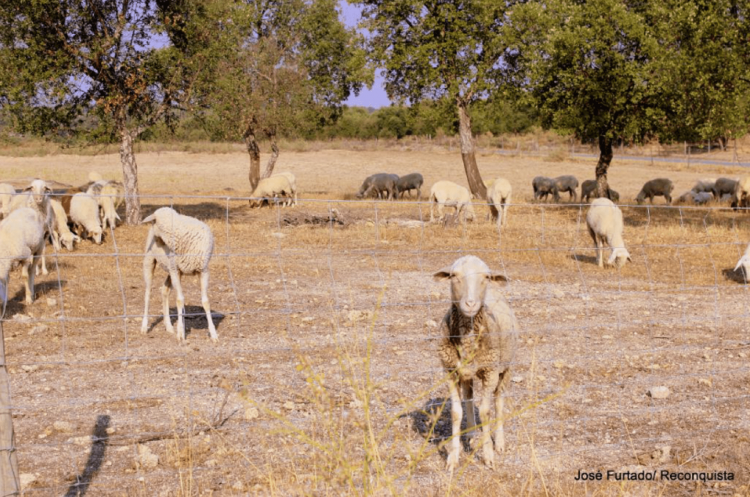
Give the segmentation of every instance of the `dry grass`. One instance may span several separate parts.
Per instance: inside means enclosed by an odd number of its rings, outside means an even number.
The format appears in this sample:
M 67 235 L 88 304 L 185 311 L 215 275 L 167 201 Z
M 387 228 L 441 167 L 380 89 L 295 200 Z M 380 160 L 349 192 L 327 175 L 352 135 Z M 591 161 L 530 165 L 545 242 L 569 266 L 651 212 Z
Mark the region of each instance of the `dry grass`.
M 278 169 L 294 171 L 304 201 L 292 212 L 322 215 L 336 208 L 346 226 L 287 226 L 284 210 L 250 210 L 235 196 L 245 194 L 247 159 L 243 154 L 148 153 L 138 156 L 146 212 L 166 203 L 207 221 L 217 236 L 210 297 L 218 319 L 219 344 L 209 343 L 195 279 L 185 282 L 189 318 L 187 346 L 178 345 L 155 315 L 149 333 L 141 336 L 143 227 L 121 227 L 99 247 L 85 242 L 78 251 L 51 257 L 57 269 L 39 280 L 39 301 L 28 308 L 22 304 L 19 276 L 13 273 L 5 331 L 16 415 L 15 422 L 22 472 L 38 474 L 30 489 L 39 495 L 63 494 L 90 461 L 90 435 L 96 416 L 109 416 L 112 431 L 89 488 L 90 495 L 333 495 L 350 494 L 445 495 L 629 495 L 746 494 L 749 446 L 746 397 L 748 342 L 747 287 L 732 269 L 750 236 L 745 216 L 728 210 L 699 208 L 624 207 L 627 243 L 635 261 L 619 271 L 598 269 L 584 223 L 586 207 L 529 204 L 531 178 L 539 174 L 590 176 L 594 160 L 550 162 L 522 157 L 483 156 L 478 159 L 485 177 L 507 176 L 516 190 L 507 228 L 500 234 L 484 219 L 485 207 L 477 206 L 480 220 L 465 227 L 403 227 L 393 221 L 429 219 L 429 206 L 415 202 L 345 202 L 337 200 L 357 190 L 360 179 L 374 171 L 423 172 L 428 185 L 439 178 L 464 182 L 459 157 L 444 152 L 320 151 L 281 154 Z M 447 308 L 448 288 L 431 280 L 431 272 L 465 253 L 475 253 L 512 279 L 505 290 L 523 330 L 506 407 L 507 452 L 496 472 L 485 469 L 469 448 L 462 456 L 462 468 L 451 478 L 444 470 L 444 448 L 451 427 L 444 376 L 435 352 L 436 322 Z M 119 165 L 116 155 L 4 159 L 3 180 L 41 176 L 72 184 L 82 183 L 91 169 L 117 178 Z M 723 486 L 679 482 L 574 482 L 578 469 L 734 470 L 737 479 Z M 718 175 L 714 169 L 670 171 L 636 162 L 614 164 L 609 177 L 624 198 L 632 198 L 646 179 L 667 174 L 684 190 L 698 177 Z M 140 465 L 138 444 L 160 457 L 156 468 Z M 645 394 L 654 385 L 667 385 L 673 393 L 666 399 L 652 399 Z M 74 425 L 70 434 L 52 427 L 61 419 Z M 663 462 L 651 455 L 667 444 L 671 449 Z M 150 308 L 160 311 L 158 290 Z

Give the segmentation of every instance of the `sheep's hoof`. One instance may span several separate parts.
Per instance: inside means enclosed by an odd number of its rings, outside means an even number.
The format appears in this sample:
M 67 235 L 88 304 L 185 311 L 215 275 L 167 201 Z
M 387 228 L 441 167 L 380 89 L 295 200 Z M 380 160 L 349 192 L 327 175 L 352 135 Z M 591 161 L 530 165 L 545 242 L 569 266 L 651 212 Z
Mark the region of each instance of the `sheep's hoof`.
M 453 473 L 454 469 L 458 466 L 459 456 L 459 452 L 457 451 L 453 451 L 448 455 L 447 462 L 447 468 L 450 473 Z

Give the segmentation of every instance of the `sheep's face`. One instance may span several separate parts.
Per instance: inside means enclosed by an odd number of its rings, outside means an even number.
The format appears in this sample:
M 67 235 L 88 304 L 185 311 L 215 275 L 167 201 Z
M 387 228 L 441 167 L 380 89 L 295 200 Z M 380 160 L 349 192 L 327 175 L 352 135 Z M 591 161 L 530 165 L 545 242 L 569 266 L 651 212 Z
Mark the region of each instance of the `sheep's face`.
M 95 243 L 100 244 L 102 243 L 102 237 L 103 233 L 101 228 L 97 227 L 91 232 L 91 236 L 92 236 L 95 242 Z
M 23 191 L 29 193 L 33 199 L 35 204 L 40 206 L 44 203 L 45 197 L 52 191 L 46 184 L 43 180 L 35 180 Z
M 490 270 L 486 264 L 475 256 L 466 256 L 459 259 L 450 267 L 441 270 L 434 274 L 434 278 L 439 281 L 449 279 L 451 287 L 451 297 L 453 304 L 457 304 L 462 314 L 467 317 L 472 318 L 480 311 L 484 302 L 487 289 L 491 281 L 508 281 L 504 275 Z
M 612 253 L 608 261 L 608 264 L 615 267 L 620 268 L 627 262 L 632 262 L 629 252 L 623 247 L 618 247 L 613 249 Z
M 60 240 L 63 246 L 69 251 L 74 251 L 74 244 L 81 241 L 80 237 L 72 233 L 67 233 L 60 236 Z

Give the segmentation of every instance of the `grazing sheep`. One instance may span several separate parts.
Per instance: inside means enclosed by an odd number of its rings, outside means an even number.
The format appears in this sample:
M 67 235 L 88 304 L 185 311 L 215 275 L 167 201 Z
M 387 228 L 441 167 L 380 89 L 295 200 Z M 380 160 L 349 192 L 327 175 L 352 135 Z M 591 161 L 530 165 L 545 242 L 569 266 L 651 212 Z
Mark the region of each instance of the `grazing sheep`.
M 439 222 L 444 220 L 444 207 L 455 207 L 455 216 L 463 222 L 467 219 L 474 220 L 475 214 L 471 201 L 471 195 L 468 189 L 455 183 L 444 180 L 439 181 L 432 185 L 430 196 L 430 222 L 434 222 L 434 207 L 436 203 L 438 207 Z
M 708 191 L 695 192 L 693 189 L 684 193 L 678 198 L 677 202 L 680 203 L 700 205 L 704 205 L 714 199 L 712 192 Z
M 102 244 L 102 236 L 103 232 L 99 214 L 99 205 L 92 195 L 84 193 L 76 193 L 72 198 L 70 204 L 70 221 L 74 224 L 74 228 L 78 236 L 82 236 L 82 232 L 87 237 L 92 239 L 96 244 Z
M 256 188 L 251 195 L 249 202 L 250 208 L 261 207 L 267 200 L 270 204 L 271 199 L 277 199 L 279 196 L 288 197 L 292 194 L 292 188 L 290 183 L 286 176 L 282 175 L 277 175 L 267 178 L 261 179 Z
M 626 261 L 631 261 L 630 255 L 625 246 L 623 239 L 623 230 L 624 226 L 622 212 L 610 199 L 598 198 L 593 201 L 586 217 L 587 224 L 589 233 L 595 243 L 597 263 L 599 267 L 603 267 L 603 246 L 605 242 L 612 249 L 612 253 L 606 264 L 622 267 Z
M 750 207 L 750 176 L 744 176 L 739 178 L 734 192 L 731 205 L 733 209 Z
M 643 203 L 647 197 L 652 204 L 654 196 L 664 196 L 666 201 L 667 205 L 671 204 L 672 199 L 671 194 L 674 188 L 672 181 L 666 178 L 658 178 L 646 182 L 636 197 L 636 200 L 639 205 Z
M 145 305 L 141 331 L 145 333 L 148 328 L 148 307 L 154 270 L 157 264 L 169 274 L 161 290 L 163 303 L 164 322 L 168 332 L 175 333 L 169 314 L 169 298 L 170 288 L 174 286 L 177 296 L 176 306 L 178 315 L 177 324 L 177 338 L 181 341 L 185 341 L 185 332 L 183 316 L 184 310 L 184 297 L 181 284 L 181 276 L 186 275 L 200 274 L 202 305 L 205 311 L 211 340 L 216 341 L 218 337 L 212 318 L 208 296 L 209 272 L 209 265 L 214 245 L 213 235 L 208 225 L 192 217 L 179 214 L 168 206 L 159 209 L 143 220 L 143 224 L 154 223 L 148 232 L 143 266 L 145 285 Z
M 713 192 L 715 186 L 716 180 L 715 178 L 705 178 L 697 181 L 695 185 L 693 186 L 692 191 L 696 193 L 707 192 Z
M 540 176 L 538 176 L 533 179 L 532 184 L 534 192 L 534 199 L 544 199 L 545 202 L 548 195 L 552 195 L 555 202 L 559 202 L 559 194 L 557 190 L 556 181 L 551 178 Z
M 421 200 L 421 188 L 424 182 L 423 177 L 420 173 L 411 173 L 399 178 L 396 185 L 399 196 L 403 198 L 404 194 L 408 191 L 410 199 L 412 197 L 411 190 L 416 190 L 418 200 Z
M 598 198 L 597 180 L 585 180 L 581 186 L 581 201 L 589 202 L 593 198 Z M 608 197 L 614 202 L 619 201 L 619 193 L 608 186 Z
M 116 200 L 119 192 L 116 186 L 106 181 L 99 181 L 94 183 L 87 189 L 86 193 L 93 196 L 96 200 L 100 208 L 100 213 L 103 229 L 107 229 L 108 226 L 115 230 L 116 223 L 120 218 L 116 211 Z
M 503 178 L 498 178 L 492 182 L 492 186 L 487 191 L 488 202 L 491 207 L 490 211 L 493 216 L 497 212 L 497 226 L 499 230 L 507 221 L 507 216 L 508 206 L 511 202 L 512 188 L 509 182 Z
M 52 240 L 52 226 L 54 216 L 51 209 L 49 201 L 49 195 L 51 191 L 46 182 L 40 179 L 35 179 L 23 191 L 16 195 L 11 199 L 10 212 L 25 207 L 31 208 L 38 213 L 43 221 L 43 225 L 45 230 L 45 237 L 49 235 Z M 48 271 L 46 264 L 46 259 L 43 248 L 41 259 L 41 270 L 42 274 L 47 275 Z M 34 267 L 38 276 L 39 267 L 38 265 Z M 56 244 L 55 249 L 59 248 Z
M 554 179 L 558 195 L 564 192 L 568 192 L 570 196 L 569 200 L 573 202 L 577 202 L 577 194 L 576 190 L 579 184 L 578 179 L 571 175 L 564 175 L 558 177 Z
M 725 202 L 726 198 L 723 195 L 729 194 L 733 196 L 735 192 L 738 183 L 737 180 L 732 179 L 728 178 L 718 178 L 714 184 L 713 193 L 715 198 Z
M 282 176 L 286 178 L 289 182 L 291 190 L 290 195 L 286 201 L 286 205 L 291 206 L 297 206 L 297 199 L 296 178 L 293 173 L 289 172 L 282 172 L 273 175 L 270 177 L 278 176 Z
M 25 303 L 31 305 L 35 299 L 34 285 L 34 279 L 39 259 L 42 255 L 45 244 L 45 234 L 44 219 L 40 213 L 34 209 L 27 207 L 22 207 L 10 213 L 0 224 L 0 298 L 3 304 L 7 303 L 7 292 L 10 269 L 22 263 L 22 275 L 25 280 Z
M 10 212 L 10 206 L 12 198 L 16 193 L 15 189 L 12 185 L 3 183 L 0 186 L 0 218 L 6 217 Z
M 397 186 L 398 176 L 386 173 L 377 173 L 366 178 L 356 196 L 358 198 L 364 198 L 368 197 L 372 194 L 375 194 L 378 198 L 393 199 L 398 195 Z
M 475 256 L 465 256 L 458 259 L 451 265 L 434 274 L 434 278 L 439 281 L 449 279 L 452 303 L 441 323 L 442 338 L 439 347 L 439 355 L 444 368 L 450 376 L 448 383 L 451 400 L 452 438 L 446 466 L 452 472 L 458 464 L 460 452 L 460 426 L 463 415 L 462 396 L 466 403 L 467 423 L 467 432 L 472 432 L 475 426 L 473 399 L 473 382 L 475 378 L 481 381 L 481 401 L 479 412 L 482 429 L 481 446 L 485 465 L 494 468 L 494 452 L 503 452 L 505 447 L 503 425 L 503 402 L 502 393 L 508 382 L 517 344 L 518 325 L 513 313 L 502 294 L 495 288 L 492 281 L 508 281 L 502 274 L 491 270 L 482 260 Z M 489 417 L 490 403 L 494 397 L 495 417 Z M 491 436 L 491 428 L 495 424 L 494 451 Z
M 57 245 L 57 250 L 59 250 L 59 245 L 61 244 L 69 251 L 74 250 L 74 244 L 81 241 L 80 237 L 72 233 L 68 226 L 68 219 L 63 207 L 59 201 L 55 199 L 50 199 L 50 205 L 54 214 L 53 221 L 53 229 L 52 233 L 53 243 Z
M 85 193 L 88 189 L 91 183 L 78 187 L 74 187 L 64 190 L 55 192 L 59 197 L 60 202 L 64 209 L 66 215 L 70 216 L 70 206 L 72 198 L 75 194 L 80 193 Z

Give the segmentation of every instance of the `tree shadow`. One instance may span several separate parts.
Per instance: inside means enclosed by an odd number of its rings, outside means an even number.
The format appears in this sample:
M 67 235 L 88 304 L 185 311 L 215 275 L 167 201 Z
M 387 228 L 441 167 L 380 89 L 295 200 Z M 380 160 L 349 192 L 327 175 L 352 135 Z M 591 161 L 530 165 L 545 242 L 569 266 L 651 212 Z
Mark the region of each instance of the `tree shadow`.
M 431 443 L 439 447 L 439 453 L 445 459 L 447 459 L 447 451 L 443 444 L 452 437 L 451 400 L 447 398 L 432 398 L 426 402 L 423 408 L 403 415 L 410 418 L 412 422 L 412 429 Z M 471 452 L 470 442 L 471 438 L 470 434 L 463 433 L 466 429 L 466 412 L 464 412 L 464 416 L 461 423 L 461 440 L 462 446 L 465 452 Z M 478 409 L 474 406 L 475 418 L 478 422 L 479 418 Z
M 186 305 L 184 312 L 185 334 L 187 338 L 193 329 L 197 329 L 208 330 L 208 322 L 206 318 L 205 312 L 202 306 Z M 211 314 L 215 326 L 217 329 L 225 318 L 224 314 L 217 312 L 212 309 Z M 155 328 L 164 321 L 163 314 L 155 319 L 153 323 L 148 328 L 147 332 L 151 332 Z M 176 325 L 177 319 L 177 307 L 170 307 L 169 314 L 173 325 Z
M 109 436 L 107 432 L 111 419 L 109 415 L 98 415 L 92 435 L 92 442 L 91 451 L 82 473 L 76 476 L 75 482 L 71 484 L 64 497 L 81 497 L 85 495 L 93 479 L 99 471 L 104 461 L 107 447 L 109 442 Z
M 180 214 L 194 217 L 201 220 L 218 219 L 224 220 L 227 216 L 227 207 L 226 202 L 219 201 L 211 202 L 202 202 L 194 204 L 170 204 L 167 197 L 162 205 L 146 204 L 142 205 L 142 211 L 145 217 L 161 207 L 171 207 Z M 247 201 L 235 200 L 231 202 L 236 206 L 246 205 Z M 232 210 L 232 204 L 230 204 L 230 215 Z
M 742 267 L 739 267 L 736 271 L 732 268 L 726 268 L 722 270 L 722 273 L 725 278 L 726 279 L 743 285 L 748 283 L 746 276 Z

